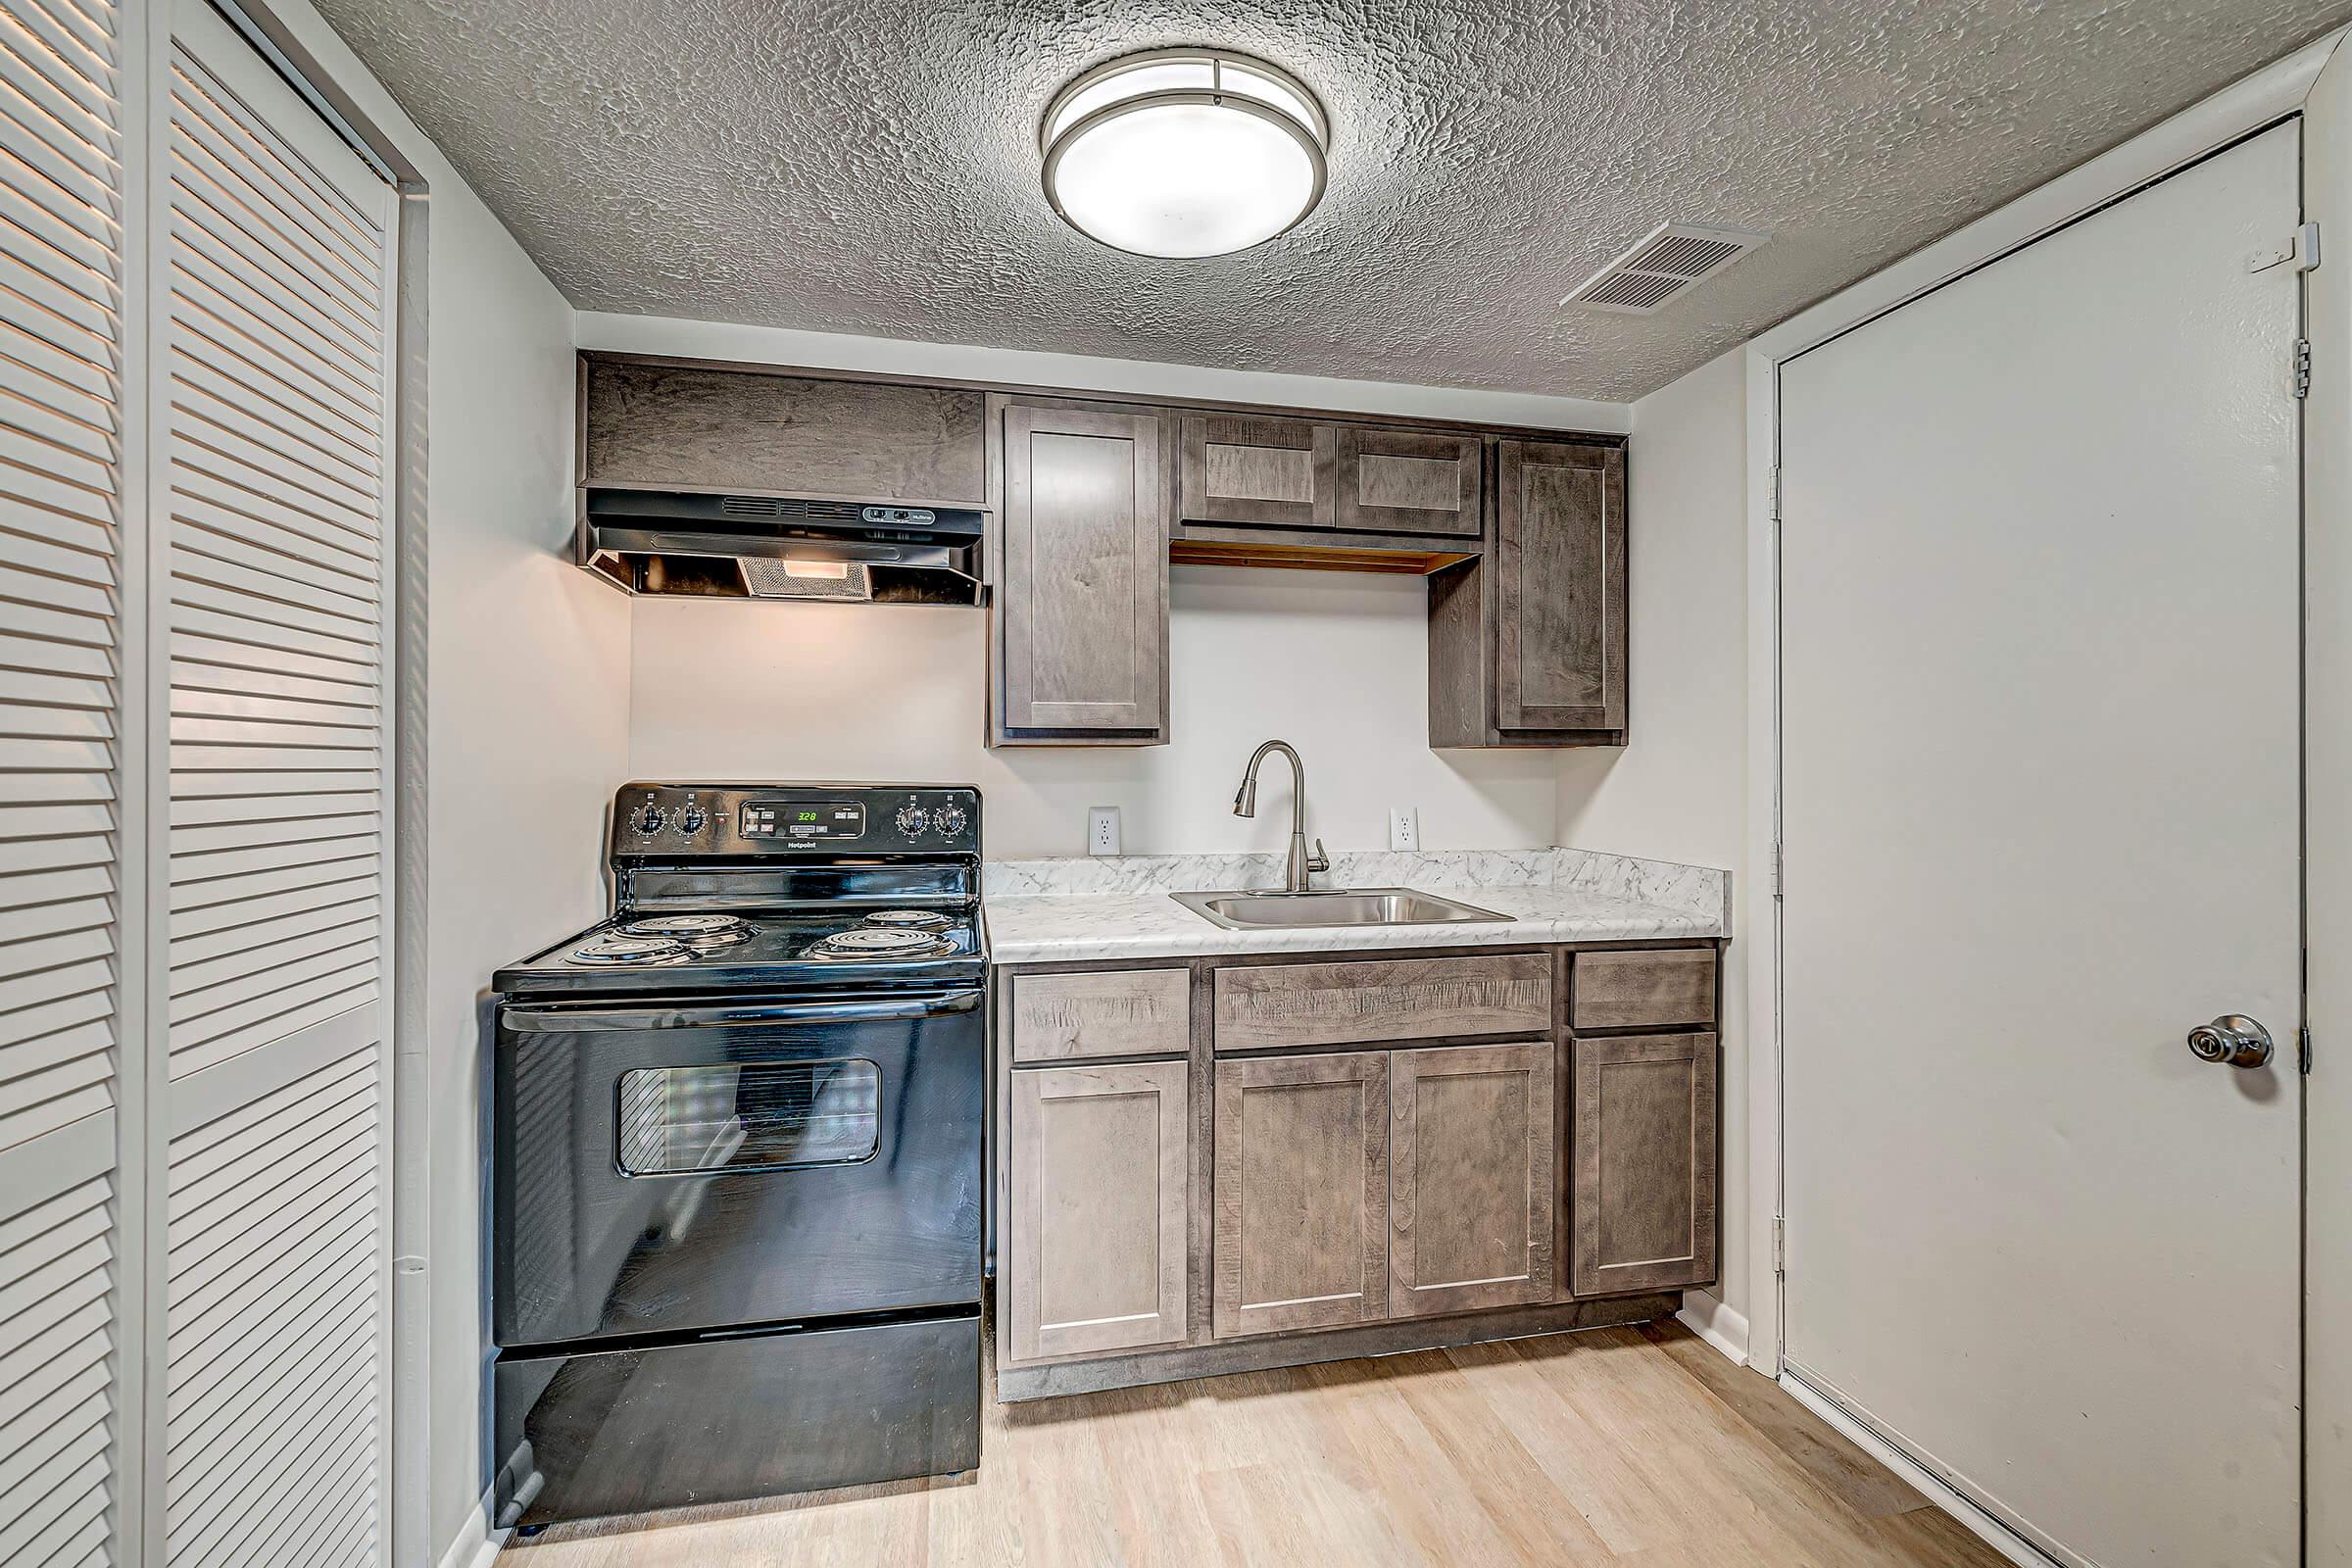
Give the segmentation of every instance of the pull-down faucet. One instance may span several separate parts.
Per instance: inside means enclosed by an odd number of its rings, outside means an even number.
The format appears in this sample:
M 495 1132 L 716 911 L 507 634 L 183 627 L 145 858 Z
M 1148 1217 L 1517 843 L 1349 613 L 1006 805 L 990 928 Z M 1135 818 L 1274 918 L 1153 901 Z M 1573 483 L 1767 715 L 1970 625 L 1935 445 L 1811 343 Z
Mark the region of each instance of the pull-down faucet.
M 1289 842 L 1284 892 L 1295 894 L 1310 892 L 1310 874 L 1330 869 L 1321 840 L 1317 837 L 1314 855 L 1308 856 L 1303 828 L 1303 766 L 1295 749 L 1286 742 L 1275 738 L 1260 745 L 1250 758 L 1233 807 L 1236 816 L 1253 817 L 1259 764 L 1270 752 L 1279 752 L 1288 759 L 1294 773 L 1294 820 Z

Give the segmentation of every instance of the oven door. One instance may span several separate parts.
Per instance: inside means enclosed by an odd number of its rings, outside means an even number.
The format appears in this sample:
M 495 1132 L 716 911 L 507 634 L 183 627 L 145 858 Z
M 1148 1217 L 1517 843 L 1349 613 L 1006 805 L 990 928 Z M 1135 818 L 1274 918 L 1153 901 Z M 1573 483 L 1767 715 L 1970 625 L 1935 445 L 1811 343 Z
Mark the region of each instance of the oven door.
M 736 1003 L 606 1004 L 512 1004 L 501 1006 L 494 1076 L 493 1261 L 494 1333 L 502 1347 L 539 1346 L 596 1337 L 677 1333 L 976 1302 L 980 1293 L 985 1029 L 981 991 L 974 989 L 878 998 L 830 996 Z

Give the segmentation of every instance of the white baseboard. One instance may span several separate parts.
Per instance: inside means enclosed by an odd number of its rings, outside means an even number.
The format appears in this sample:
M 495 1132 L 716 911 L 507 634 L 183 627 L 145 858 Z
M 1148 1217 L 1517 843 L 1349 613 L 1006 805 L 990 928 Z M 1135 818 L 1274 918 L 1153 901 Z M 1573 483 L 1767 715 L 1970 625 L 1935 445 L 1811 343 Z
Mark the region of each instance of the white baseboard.
M 1676 1318 L 1736 1364 L 1747 1365 L 1750 1328 L 1746 1317 L 1705 1291 L 1687 1291 L 1683 1297 L 1683 1304 Z
M 437 1568 L 489 1568 L 511 1535 L 510 1531 L 494 1530 L 489 1526 L 496 1498 L 487 1490 L 464 1522 L 458 1534 L 439 1558 Z
M 2068 1568 L 2031 1544 L 1989 1512 L 1959 1492 L 1793 1374 L 1784 1372 L 1778 1383 L 1799 1402 L 1828 1423 L 2019 1568 Z

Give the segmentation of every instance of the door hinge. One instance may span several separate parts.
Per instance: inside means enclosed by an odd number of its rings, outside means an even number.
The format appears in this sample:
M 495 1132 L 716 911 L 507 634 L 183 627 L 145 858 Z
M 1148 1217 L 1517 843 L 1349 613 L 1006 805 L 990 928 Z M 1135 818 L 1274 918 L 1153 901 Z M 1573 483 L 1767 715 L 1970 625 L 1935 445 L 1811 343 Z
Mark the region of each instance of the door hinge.
M 2312 346 L 2309 338 L 2298 338 L 2295 343 L 2293 355 L 2293 379 L 2294 397 L 2307 399 L 2311 383 Z
M 1783 844 L 1775 843 L 1772 848 L 1770 862 L 1770 889 L 1772 897 L 1777 900 L 1784 897 L 1785 871 L 1785 850 Z
M 2309 1025 L 2305 1024 L 2299 1029 L 2298 1048 L 2298 1067 L 2301 1074 L 2308 1075 L 2312 1072 L 2313 1062 L 2313 1039 Z
M 1776 1214 L 1772 1220 L 1772 1247 L 1773 1268 L 1776 1276 L 1785 1276 L 1787 1259 L 1786 1233 L 1786 1216 Z
M 1772 521 L 1778 522 L 1782 519 L 1783 504 L 1782 468 L 1777 465 L 1771 469 L 1771 486 L 1770 509 Z
M 2301 224 L 2283 247 L 2275 247 L 2254 253 L 2248 260 L 2248 272 L 2259 273 L 2292 262 L 2297 272 L 2310 272 L 2321 265 L 2320 225 L 2315 221 Z

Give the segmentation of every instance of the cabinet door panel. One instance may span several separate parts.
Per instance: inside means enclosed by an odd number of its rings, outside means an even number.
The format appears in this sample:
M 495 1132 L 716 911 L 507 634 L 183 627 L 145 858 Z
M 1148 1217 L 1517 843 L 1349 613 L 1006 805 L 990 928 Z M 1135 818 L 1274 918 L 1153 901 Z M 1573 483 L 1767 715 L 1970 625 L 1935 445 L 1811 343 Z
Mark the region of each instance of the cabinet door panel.
M 1626 725 L 1626 539 L 1622 450 L 1554 443 L 1504 441 L 1497 446 L 1497 523 L 1494 555 L 1497 725 L 1502 730 L 1620 730 Z
M 1161 739 L 1167 632 L 1165 544 L 1159 417 L 1153 414 L 1011 406 L 1005 410 L 1005 504 L 1002 575 L 996 598 L 1001 633 L 1002 728 L 1015 731 L 1126 732 L 1148 741 Z
M 979 506 L 985 497 L 984 397 L 980 391 L 591 359 L 584 368 L 584 479 L 594 485 L 740 491 L 840 499 Z
M 1328 527 L 1332 520 L 1333 426 L 1316 421 L 1229 415 L 1195 415 L 1184 417 L 1180 504 L 1185 520 L 1290 527 Z
M 1717 1040 L 1713 1034 L 1572 1040 L 1572 1287 L 1580 1297 L 1705 1284 L 1716 1277 L 1716 1158 Z
M 1182 1343 L 1188 1332 L 1188 1064 L 1182 1060 L 1134 1064 L 1015 1070 L 1010 1076 L 1009 1142 L 1010 1184 L 1004 1242 L 1004 1275 L 1011 1359 L 1029 1360 Z
M 1554 1199 L 1554 1044 L 1548 1042 L 1399 1051 L 1392 1054 L 1391 1311 L 1398 1317 L 1483 1309 L 1543 1301 L 1551 1298 Z
M 1351 1325 L 1388 1316 L 1389 1069 L 1385 1053 L 1219 1061 L 1216 1065 L 1212 1259 L 1214 1335 L 1223 1338 Z
M 1351 426 L 1340 426 L 1337 439 L 1336 514 L 1338 528 L 1346 531 L 1396 532 L 1474 538 L 1482 531 L 1483 440 L 1478 437 Z

